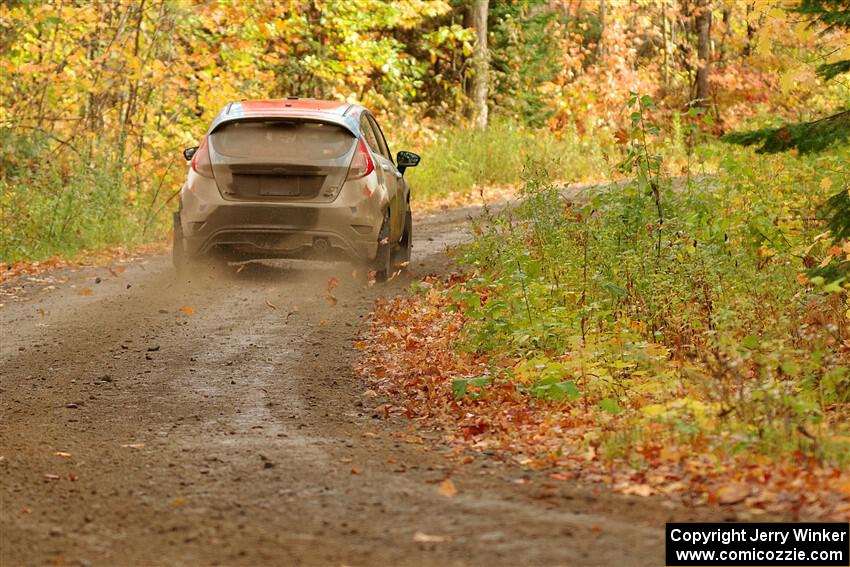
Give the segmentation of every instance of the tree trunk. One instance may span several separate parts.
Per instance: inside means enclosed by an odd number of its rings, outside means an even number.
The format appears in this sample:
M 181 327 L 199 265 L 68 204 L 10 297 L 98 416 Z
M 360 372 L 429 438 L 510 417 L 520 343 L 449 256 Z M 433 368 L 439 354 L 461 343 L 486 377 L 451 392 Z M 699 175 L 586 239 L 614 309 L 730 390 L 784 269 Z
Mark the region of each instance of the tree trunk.
M 748 2 L 746 10 L 746 42 L 742 51 L 742 55 L 745 57 L 751 56 L 753 49 L 753 44 L 756 32 L 756 27 L 752 19 L 753 18 L 752 13 L 754 10 L 754 4 Z
M 474 75 L 473 88 L 473 100 L 475 108 L 475 124 L 480 129 L 486 128 L 488 121 L 488 107 L 487 103 L 489 86 L 489 65 L 488 30 L 487 21 L 489 0 L 474 0 L 472 7 L 472 25 L 475 30 L 477 40 L 473 60 Z
M 596 48 L 596 58 L 598 63 L 604 56 L 604 36 L 606 21 L 606 15 L 607 9 L 606 0 L 599 0 L 599 5 L 598 12 L 600 33 L 599 31 L 599 39 Z
M 711 27 L 711 11 L 710 0 L 698 0 L 697 6 L 696 21 L 698 59 L 699 59 L 696 77 L 696 95 L 697 103 L 706 107 L 710 102 L 710 88 L 709 79 L 711 71 L 711 62 L 710 45 L 711 39 L 710 35 Z
M 663 64 L 662 71 L 663 85 L 665 89 L 669 86 L 669 76 L 670 37 L 670 33 L 667 15 L 667 0 L 662 0 L 661 12 L 662 22 L 663 50 Z

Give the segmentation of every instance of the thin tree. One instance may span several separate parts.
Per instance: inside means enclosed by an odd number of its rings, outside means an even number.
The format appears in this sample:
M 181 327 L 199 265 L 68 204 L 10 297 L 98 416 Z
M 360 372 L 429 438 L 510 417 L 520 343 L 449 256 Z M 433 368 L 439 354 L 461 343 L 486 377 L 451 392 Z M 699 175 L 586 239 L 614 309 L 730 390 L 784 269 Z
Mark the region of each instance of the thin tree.
M 697 37 L 698 65 L 696 76 L 696 101 L 698 105 L 706 107 L 709 105 L 711 94 L 710 86 L 711 62 L 711 9 L 710 0 L 698 0 L 695 18 Z
M 473 59 L 474 76 L 473 81 L 473 101 L 475 108 L 475 124 L 480 129 L 486 129 L 488 122 L 488 108 L 489 74 L 490 56 L 488 46 L 488 16 L 489 0 L 474 0 L 472 6 L 472 26 L 475 30 L 476 36 L 476 44 Z

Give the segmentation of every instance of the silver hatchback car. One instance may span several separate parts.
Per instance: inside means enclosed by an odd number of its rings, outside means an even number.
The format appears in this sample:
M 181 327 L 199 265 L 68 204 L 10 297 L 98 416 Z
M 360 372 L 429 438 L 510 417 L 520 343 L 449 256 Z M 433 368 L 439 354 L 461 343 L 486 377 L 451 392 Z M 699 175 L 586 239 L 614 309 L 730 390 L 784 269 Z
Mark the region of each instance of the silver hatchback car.
M 271 258 L 295 258 L 345 260 L 368 265 L 381 279 L 410 261 L 413 228 L 410 206 L 410 188 L 403 176 L 406 169 L 420 163 L 419 155 L 401 150 L 394 160 L 381 129 L 374 117 L 362 106 L 331 101 L 291 98 L 276 100 L 241 101 L 228 104 L 214 120 L 199 146 L 186 149 L 183 154 L 189 164 L 188 177 L 180 192 L 179 209 L 174 215 L 173 261 L 179 273 L 191 273 L 193 266 L 213 260 L 225 261 Z

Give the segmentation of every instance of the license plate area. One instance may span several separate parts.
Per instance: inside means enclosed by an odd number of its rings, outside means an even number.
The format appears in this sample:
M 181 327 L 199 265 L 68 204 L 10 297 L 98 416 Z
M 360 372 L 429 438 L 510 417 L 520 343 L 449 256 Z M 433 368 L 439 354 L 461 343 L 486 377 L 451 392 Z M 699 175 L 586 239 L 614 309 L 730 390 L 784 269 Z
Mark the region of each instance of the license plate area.
M 259 182 L 258 193 L 261 196 L 290 197 L 301 196 L 301 177 L 290 176 L 285 178 L 275 177 L 261 178 Z
M 232 188 L 236 197 L 246 199 L 258 198 L 269 199 L 294 199 L 313 198 L 319 193 L 324 183 L 325 175 L 267 175 L 245 174 L 234 174 Z

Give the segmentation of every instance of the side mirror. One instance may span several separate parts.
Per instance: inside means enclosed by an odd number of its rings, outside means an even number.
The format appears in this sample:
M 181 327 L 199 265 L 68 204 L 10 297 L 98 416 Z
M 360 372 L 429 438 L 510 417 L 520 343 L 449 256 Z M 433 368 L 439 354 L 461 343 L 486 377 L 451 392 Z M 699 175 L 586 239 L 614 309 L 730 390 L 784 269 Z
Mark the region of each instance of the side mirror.
M 396 161 L 399 172 L 403 174 L 408 167 L 414 167 L 418 165 L 420 161 L 420 156 L 415 153 L 408 151 L 398 151 Z
M 187 148 L 183 150 L 182 154 L 186 161 L 191 161 L 191 160 L 197 151 L 199 147 L 198 146 L 194 146 L 194 147 Z

